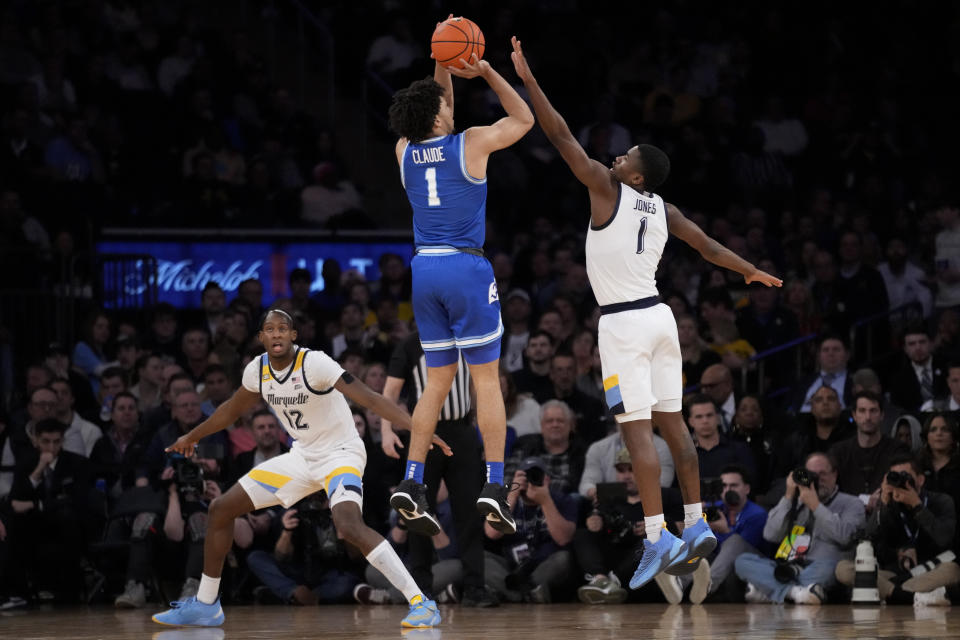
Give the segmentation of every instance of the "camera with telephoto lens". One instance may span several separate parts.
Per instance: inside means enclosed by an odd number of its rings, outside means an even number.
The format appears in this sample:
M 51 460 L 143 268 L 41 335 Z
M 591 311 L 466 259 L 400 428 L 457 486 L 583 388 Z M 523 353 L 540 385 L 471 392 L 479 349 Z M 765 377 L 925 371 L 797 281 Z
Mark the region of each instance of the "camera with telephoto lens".
M 599 506 L 598 513 L 603 520 L 604 532 L 607 541 L 613 544 L 617 544 L 628 538 L 633 532 L 633 523 L 629 520 L 618 510 L 611 506 Z
M 330 559 L 335 558 L 339 555 L 339 543 L 325 492 L 319 491 L 304 498 L 297 506 L 298 529 L 302 531 L 303 535 L 302 539 L 307 555 L 316 554 L 324 558 Z
M 886 483 L 892 487 L 902 489 L 915 488 L 915 483 L 913 477 L 905 471 L 889 471 L 885 477 Z
M 818 477 L 803 467 L 799 467 L 792 472 L 793 481 L 799 486 L 817 489 L 818 481 Z
M 525 474 L 529 484 L 536 486 L 542 486 L 544 482 L 545 472 L 542 468 L 534 466 L 526 470 Z
M 792 560 L 777 559 L 774 571 L 774 578 L 779 582 L 785 584 L 795 582 L 798 578 L 800 573 L 808 563 L 802 559 L 796 558 Z
M 321 491 L 310 495 L 303 499 L 297 506 L 297 515 L 301 527 L 309 528 L 325 524 L 330 518 L 329 510 L 327 507 L 326 497 L 325 492 Z
M 198 501 L 204 495 L 205 485 L 202 467 L 192 460 L 181 455 L 172 455 L 171 464 L 174 470 L 174 476 L 171 481 L 175 483 L 179 497 L 183 501 Z
M 618 544 L 632 536 L 634 527 L 632 521 L 625 516 L 621 506 L 627 506 L 627 492 L 626 483 L 601 483 L 596 484 L 596 493 L 597 505 L 595 513 L 601 517 L 603 521 L 602 533 L 606 542 Z
M 701 488 L 701 493 L 703 497 L 705 515 L 708 522 L 713 522 L 721 519 L 723 515 L 721 508 L 724 502 L 720 499 L 723 492 L 723 484 L 721 479 L 710 479 L 704 481 Z

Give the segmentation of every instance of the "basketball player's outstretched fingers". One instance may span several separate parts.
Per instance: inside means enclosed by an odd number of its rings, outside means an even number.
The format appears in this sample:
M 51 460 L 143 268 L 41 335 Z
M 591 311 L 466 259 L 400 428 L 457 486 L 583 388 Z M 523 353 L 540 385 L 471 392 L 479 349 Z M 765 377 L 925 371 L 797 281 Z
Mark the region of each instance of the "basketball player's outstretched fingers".
M 171 445 L 165 449 L 165 452 L 175 452 L 185 456 L 185 457 L 189 457 L 193 455 L 195 451 L 195 443 L 185 435 L 179 438 Z
M 774 286 L 777 287 L 782 287 L 782 280 L 768 273 L 759 270 L 745 279 L 748 284 L 755 282 L 761 283 L 768 287 Z
M 432 439 L 431 450 L 435 446 L 440 447 L 441 451 L 447 456 L 452 456 L 453 452 L 449 445 L 441 438 L 438 436 L 434 435 Z
M 523 53 L 520 42 L 516 36 L 512 36 L 511 41 L 513 48 L 513 52 L 510 54 L 517 74 L 520 79 L 524 81 L 528 80 L 531 76 L 530 70 Z

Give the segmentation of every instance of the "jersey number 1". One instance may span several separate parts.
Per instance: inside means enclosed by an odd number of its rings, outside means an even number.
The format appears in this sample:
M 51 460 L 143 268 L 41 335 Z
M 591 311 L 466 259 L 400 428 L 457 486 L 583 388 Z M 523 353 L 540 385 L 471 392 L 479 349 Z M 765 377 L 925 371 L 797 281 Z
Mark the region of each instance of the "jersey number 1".
M 428 188 L 428 205 L 432 207 L 440 206 L 441 204 L 437 189 L 436 170 L 435 166 L 425 169 L 425 176 Z
M 309 424 L 305 423 L 301 424 L 302 417 L 303 415 L 301 411 L 295 410 L 289 410 L 284 409 L 283 413 L 291 427 L 292 428 L 298 430 L 304 430 L 309 428 Z
M 637 247 L 636 254 L 642 254 L 644 250 L 644 238 L 647 227 L 647 217 L 643 217 L 640 222 L 639 232 L 638 233 Z

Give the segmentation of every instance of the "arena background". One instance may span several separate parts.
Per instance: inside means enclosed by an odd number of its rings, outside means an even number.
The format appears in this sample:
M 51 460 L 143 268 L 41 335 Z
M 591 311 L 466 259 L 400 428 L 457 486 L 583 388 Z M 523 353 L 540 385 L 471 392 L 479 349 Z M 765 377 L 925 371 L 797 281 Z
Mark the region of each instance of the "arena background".
M 142 354 L 152 348 L 151 321 L 158 302 L 175 307 L 180 330 L 204 320 L 200 297 L 207 282 L 218 282 L 230 304 L 241 282 L 253 277 L 263 284 L 262 304 L 292 304 L 315 324 L 315 346 L 326 348 L 339 333 L 344 292 L 355 282 L 369 282 L 364 312 L 377 319 L 383 254 L 398 254 L 406 268 L 413 253 L 410 210 L 399 180 L 386 114 L 392 92 L 432 72 L 428 41 L 436 22 L 451 13 L 471 17 L 486 34 L 486 59 L 522 92 L 509 58 L 509 36 L 520 37 L 539 82 L 591 156 L 606 164 L 635 143 L 656 144 L 670 155 L 673 171 L 659 193 L 738 254 L 784 278 L 784 290 L 761 302 L 736 274 L 720 271 L 674 240 L 668 245 L 657 277 L 662 294 L 679 313 L 693 313 L 703 346 L 719 344 L 700 304 L 718 290 L 728 292 L 735 332 L 751 348 L 730 361 L 737 393 L 760 397 L 770 432 L 783 440 L 797 427 L 791 409 L 800 381 L 816 370 L 816 344 L 825 335 L 839 335 L 849 348 L 851 372 L 865 366 L 877 372 L 889 401 L 904 362 L 901 337 L 907 328 L 928 330 L 938 364 L 960 353 L 960 301 L 937 235 L 955 228 L 958 200 L 955 119 L 960 107 L 960 15 L 952 2 L 634 3 L 533 0 L 504 3 L 262 1 L 6 0 L 0 9 L 0 442 L 15 431 L 29 401 L 28 369 L 58 349 L 70 352 L 89 336 L 85 322 L 103 309 L 112 325 L 101 355 L 107 363 L 129 339 Z M 502 301 L 519 289 L 531 299 L 530 327 L 561 297 L 561 333 L 568 337 L 589 323 L 596 306 L 581 270 L 588 206 L 586 193 L 536 125 L 520 142 L 490 158 L 486 254 L 494 264 Z M 151 630 L 144 609 L 119 619 L 128 631 L 113 631 L 112 595 L 102 591 L 51 604 L 35 602 L 15 622 L 23 638 L 40 633 L 65 637 L 95 637 Z M 659 635 L 745 632 L 817 634 L 817 616 L 799 612 L 768 617 L 760 605 L 711 605 L 680 615 L 664 605 L 644 605 L 662 623 Z M 592 609 L 571 598 L 555 619 L 524 604 L 500 609 L 508 614 L 497 633 L 526 627 L 595 638 L 637 622 L 629 607 Z M 955 616 L 938 612 L 915 619 L 909 607 L 865 615 L 840 604 L 827 615 L 831 635 L 889 635 L 955 635 Z M 455 80 L 457 130 L 494 121 L 502 112 L 485 82 Z M 386 632 L 395 617 L 358 607 L 331 608 L 346 637 Z M 292 302 L 288 277 L 295 267 L 308 271 L 310 303 Z M 489 619 L 464 615 L 458 638 L 481 633 Z M 396 337 L 382 324 L 383 348 L 364 363 L 387 360 Z M 292 636 L 313 624 L 297 609 Z M 339 267 L 333 286 L 320 271 L 333 260 Z M 283 607 L 267 609 L 270 620 L 286 619 Z M 886 277 L 906 259 L 906 277 Z M 18 595 L 0 578 L 0 597 Z M 700 392 L 699 379 L 686 379 L 687 392 Z M 768 484 L 791 470 L 775 468 Z M 919 406 L 901 408 L 923 420 Z M 842 284 L 850 269 L 858 282 Z

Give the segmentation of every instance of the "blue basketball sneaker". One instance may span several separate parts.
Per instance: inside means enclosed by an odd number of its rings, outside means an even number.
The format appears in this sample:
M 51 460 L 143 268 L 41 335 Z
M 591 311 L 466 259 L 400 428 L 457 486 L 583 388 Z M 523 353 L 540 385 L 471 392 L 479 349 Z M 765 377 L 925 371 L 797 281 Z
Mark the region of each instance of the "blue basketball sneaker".
M 439 625 L 441 621 L 441 617 L 434 600 L 422 600 L 414 604 L 410 604 L 410 610 L 408 614 L 402 621 L 402 626 L 409 628 L 427 628 Z
M 152 616 L 153 621 L 163 625 L 176 626 L 191 626 L 212 627 L 222 625 L 225 619 L 219 598 L 214 604 L 206 604 L 198 601 L 195 596 L 186 600 L 171 602 L 171 608 L 164 612 Z
M 685 528 L 680 538 L 686 543 L 685 554 L 669 567 L 665 569 L 665 573 L 676 576 L 686 575 L 695 571 L 699 564 L 701 559 L 708 557 L 717 545 L 717 539 L 703 516 L 696 524 Z
M 659 540 L 655 543 L 651 543 L 648 539 L 644 540 L 643 554 L 636 570 L 629 583 L 630 589 L 637 589 L 648 582 L 683 555 L 685 547 L 685 543 L 671 533 L 664 527 Z

